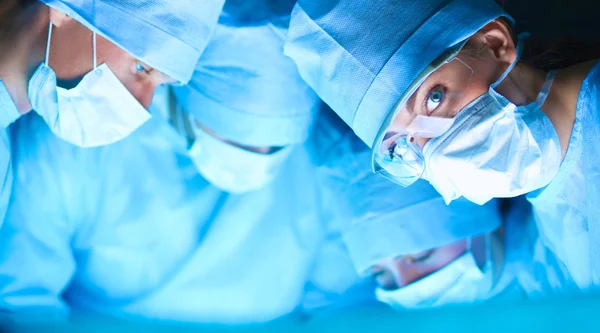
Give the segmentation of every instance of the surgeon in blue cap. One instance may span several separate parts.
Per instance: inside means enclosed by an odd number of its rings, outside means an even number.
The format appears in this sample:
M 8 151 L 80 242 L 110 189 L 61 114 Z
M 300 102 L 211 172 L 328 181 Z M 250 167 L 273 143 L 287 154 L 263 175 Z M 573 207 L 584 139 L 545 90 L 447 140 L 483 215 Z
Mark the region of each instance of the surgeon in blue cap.
M 0 144 L 0 222 L 4 219 L 12 188 L 13 174 L 9 139 L 6 133 L 7 127 L 23 114 L 33 110 L 41 116 L 54 134 L 66 141 L 81 147 L 93 147 L 111 143 L 122 139 L 150 118 L 147 109 L 157 84 L 176 81 L 187 84 L 216 23 L 224 0 L 178 1 L 175 5 L 171 1 L 159 0 L 143 1 L 5 0 L 0 11 Z M 202 10 L 192 10 L 201 5 Z
M 190 155 L 202 175 L 216 186 L 231 193 L 242 193 L 260 189 L 274 179 L 296 146 L 304 142 L 308 137 L 319 107 L 318 98 L 312 89 L 302 81 L 293 62 L 281 53 L 286 31 L 276 22 L 268 22 L 257 27 L 240 28 L 235 26 L 235 16 L 223 14 L 214 39 L 201 60 L 190 85 L 173 90 L 181 108 L 172 121 L 190 143 Z
M 321 242 L 319 199 L 313 168 L 301 143 L 308 135 L 320 101 L 299 77 L 293 62 L 282 54 L 285 27 L 268 21 L 237 28 L 225 13 L 186 93 L 175 100 L 167 87 L 162 87 L 153 102 L 151 119 L 129 137 L 112 145 L 91 149 L 80 149 L 55 138 L 36 114 L 27 115 L 14 124 L 16 185 L 19 189 L 10 206 L 5 225 L 0 231 L 0 309 L 18 319 L 29 319 L 36 315 L 64 317 L 70 313 L 97 314 L 130 318 L 137 317 L 191 322 L 236 323 L 264 322 L 293 312 L 302 303 L 305 282 L 309 278 L 314 257 Z M 254 151 L 254 147 L 277 147 L 281 150 L 292 149 L 268 182 L 224 190 L 221 182 L 214 185 L 193 153 L 196 149 L 210 150 L 217 140 L 236 151 L 268 157 L 271 151 Z M 215 115 L 219 114 L 235 128 L 247 130 L 234 137 Z M 288 132 L 254 132 L 259 129 L 279 130 L 281 125 Z M 212 139 L 199 139 L 200 130 L 205 130 Z M 182 131 L 178 125 L 183 119 L 190 131 Z M 262 164 L 247 164 L 248 168 L 262 168 Z M 246 156 L 232 162 L 247 163 Z M 247 168 L 249 173 L 263 175 Z
M 461 197 L 482 205 L 493 198 L 510 197 L 526 194 L 533 206 L 534 216 L 542 241 L 566 267 L 579 288 L 586 289 L 600 286 L 600 172 L 598 168 L 599 150 L 594 148 L 600 136 L 598 105 L 600 70 L 596 59 L 581 63 L 555 63 L 548 66 L 534 66 L 520 61 L 528 35 L 514 36 L 514 21 L 492 0 L 377 1 L 367 3 L 355 0 L 325 1 L 300 0 L 295 7 L 286 51 L 297 63 L 302 76 L 372 150 L 371 169 L 405 187 L 422 178 L 428 180 L 448 203 Z

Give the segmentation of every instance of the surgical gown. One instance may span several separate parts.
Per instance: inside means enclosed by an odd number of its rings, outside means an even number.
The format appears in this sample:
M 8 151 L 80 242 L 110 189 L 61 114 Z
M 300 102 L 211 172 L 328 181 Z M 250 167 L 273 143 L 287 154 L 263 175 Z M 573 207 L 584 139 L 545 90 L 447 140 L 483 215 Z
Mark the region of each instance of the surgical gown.
M 348 143 L 348 134 L 354 136 L 349 128 L 325 105 L 320 113 L 315 126 L 314 132 L 307 145 L 312 163 L 316 168 L 316 175 L 318 180 L 321 206 L 321 216 L 324 227 L 324 241 L 319 251 L 307 289 L 307 293 L 303 305 L 304 313 L 315 316 L 322 316 L 356 307 L 376 307 L 380 306 L 374 295 L 375 281 L 369 277 L 359 276 L 356 272 L 350 256 L 343 241 L 343 225 L 348 222 L 343 219 L 348 215 L 339 210 L 344 206 L 339 202 L 341 198 L 338 185 L 333 182 L 331 171 L 331 164 L 337 162 L 343 150 L 342 146 Z
M 20 190 L 9 207 L 6 224 L 0 232 L 0 310 L 17 318 L 34 313 L 61 317 L 74 312 L 195 322 L 239 323 L 263 322 L 288 314 L 300 306 L 315 257 L 322 240 L 314 172 L 304 148 L 300 146 L 295 150 L 281 174 L 266 189 L 242 195 L 231 195 L 217 189 L 200 176 L 187 154 L 185 141 L 159 113 L 129 137 L 113 145 L 90 149 L 77 148 L 56 138 L 37 115 L 32 113 L 20 119 L 14 126 L 15 186 Z
M 524 197 L 510 199 L 511 203 L 509 211 L 506 217 L 505 228 L 506 267 L 505 272 L 513 277 L 516 285 L 513 295 L 519 290 L 523 297 L 530 299 L 545 299 L 562 295 L 569 296 L 582 293 L 565 266 L 548 247 L 544 245 L 533 217 L 531 206 Z
M 1 79 L 0 80 L 0 163 L 0 227 L 4 220 L 8 206 L 12 191 L 13 178 L 11 154 L 10 143 L 10 139 L 8 133 L 8 126 L 12 123 L 20 116 L 18 110 Z
M 528 194 L 527 197 L 533 207 L 533 217 L 537 225 L 541 242 L 551 250 L 568 271 L 572 279 L 581 290 L 586 290 L 600 286 L 600 150 L 600 64 L 596 64 L 584 79 L 577 103 L 576 117 L 566 154 L 553 181 L 546 187 Z

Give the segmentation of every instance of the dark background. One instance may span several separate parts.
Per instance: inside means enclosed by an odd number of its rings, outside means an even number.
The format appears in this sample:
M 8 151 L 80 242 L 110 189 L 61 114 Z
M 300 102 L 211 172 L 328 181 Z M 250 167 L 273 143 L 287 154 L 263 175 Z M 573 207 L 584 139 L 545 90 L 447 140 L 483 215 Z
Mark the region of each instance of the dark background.
M 516 20 L 516 28 L 518 32 L 526 31 L 531 32 L 534 38 L 544 41 L 551 42 L 558 38 L 569 37 L 575 37 L 592 42 L 600 42 L 600 1 L 582 0 L 499 0 L 498 3 L 504 3 L 505 10 L 511 14 Z

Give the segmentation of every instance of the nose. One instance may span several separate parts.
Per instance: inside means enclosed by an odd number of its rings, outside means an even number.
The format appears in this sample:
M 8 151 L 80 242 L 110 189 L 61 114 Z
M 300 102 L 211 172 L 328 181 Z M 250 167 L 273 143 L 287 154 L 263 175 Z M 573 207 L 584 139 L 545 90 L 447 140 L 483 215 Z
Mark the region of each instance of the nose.
M 392 276 L 393 274 L 397 287 L 403 287 L 423 277 L 419 270 L 417 270 L 412 266 L 407 264 L 403 258 L 398 258 L 394 260 L 394 264 L 391 268 Z

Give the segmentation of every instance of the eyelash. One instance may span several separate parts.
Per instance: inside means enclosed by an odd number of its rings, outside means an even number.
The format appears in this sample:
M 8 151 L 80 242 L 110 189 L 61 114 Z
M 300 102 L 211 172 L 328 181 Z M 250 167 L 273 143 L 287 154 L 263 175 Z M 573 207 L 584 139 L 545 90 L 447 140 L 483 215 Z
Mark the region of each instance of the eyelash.
M 444 103 L 446 94 L 447 92 L 446 86 L 445 86 L 441 84 L 437 84 L 432 88 L 428 90 L 428 92 L 422 102 L 422 110 L 424 110 L 426 115 L 430 116 Z M 430 111 L 427 110 L 427 104 L 428 100 L 431 95 L 435 90 L 441 90 L 444 95 L 444 97 L 440 103 L 434 110 Z
M 411 256 L 410 258 L 409 256 L 409 261 L 412 263 L 421 263 L 427 260 L 432 256 L 435 251 L 436 250 L 431 250 L 429 251 L 428 251 L 423 255 L 419 257 L 416 258 Z

